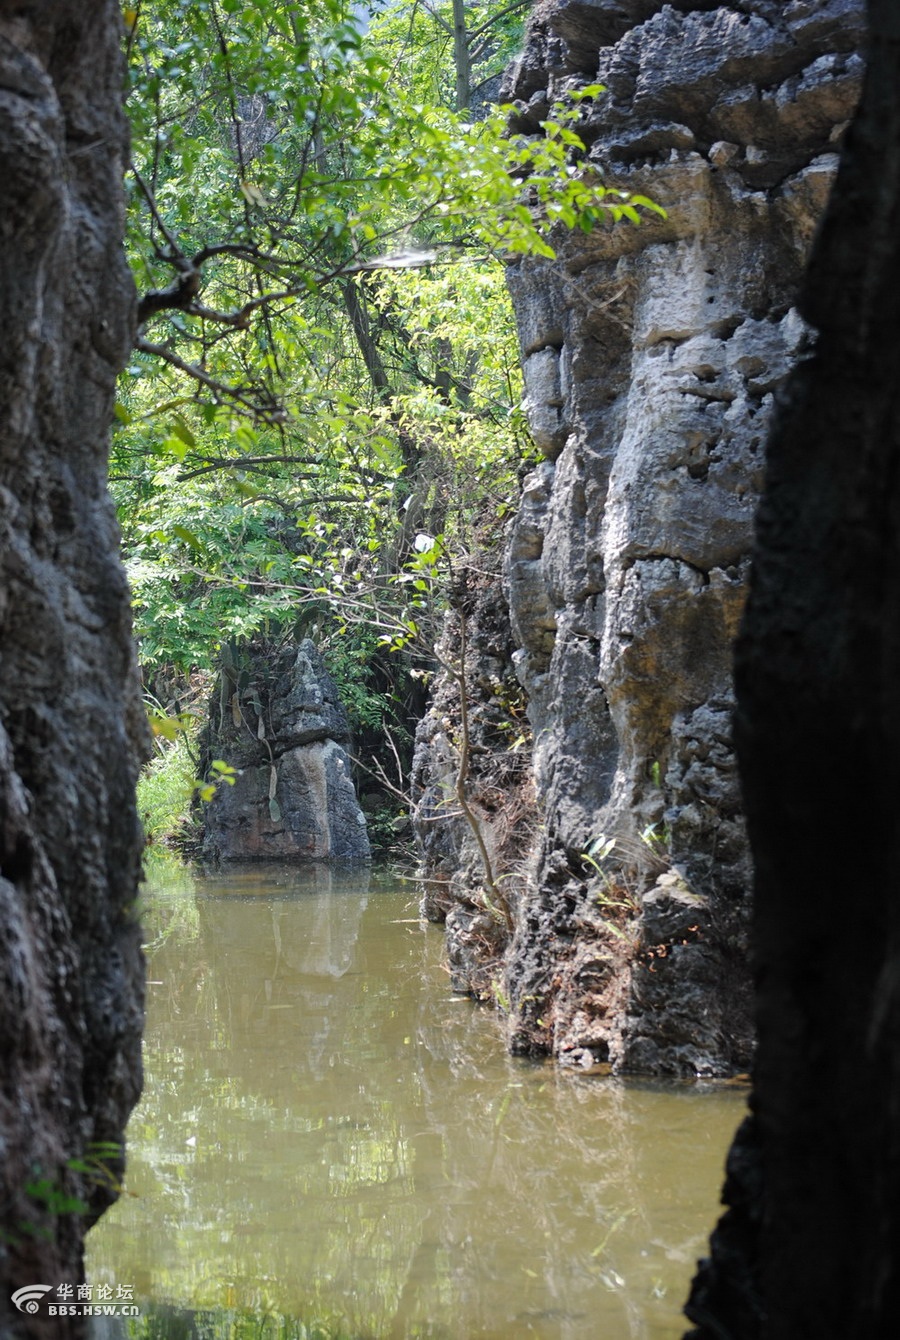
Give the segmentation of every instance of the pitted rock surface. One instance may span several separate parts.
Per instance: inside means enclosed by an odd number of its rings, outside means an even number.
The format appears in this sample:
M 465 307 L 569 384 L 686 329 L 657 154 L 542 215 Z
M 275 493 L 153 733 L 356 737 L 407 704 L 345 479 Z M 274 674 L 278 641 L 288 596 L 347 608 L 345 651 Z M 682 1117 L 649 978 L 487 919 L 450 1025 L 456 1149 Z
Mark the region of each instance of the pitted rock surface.
M 77 1286 L 83 1279 L 83 1239 L 88 1226 L 114 1198 L 122 1174 L 126 1120 L 140 1092 L 144 973 L 136 901 L 143 841 L 133 796 L 138 768 L 149 748 L 131 632 L 129 591 L 118 556 L 119 534 L 105 482 L 116 378 L 131 348 L 136 301 L 123 249 L 124 211 L 122 180 L 129 149 L 122 103 L 121 9 L 110 0 L 91 5 L 59 0 L 52 4 L 0 5 L 0 324 L 0 776 L 0 1331 L 4 1337 L 57 1336 L 60 1322 L 18 1311 L 9 1298 L 14 1289 L 43 1280 Z M 90 1206 L 86 1214 L 62 1213 L 27 1189 L 44 1179 L 60 1197 L 80 1198 Z M 107 1177 L 79 1173 L 100 1145 L 115 1150 Z M 81 1323 L 73 1318 L 65 1334 L 82 1335 Z
M 521 646 L 517 666 L 530 703 L 538 800 L 546 827 L 528 914 L 522 917 L 509 964 L 513 1046 L 611 1061 L 619 1069 L 718 1074 L 747 1064 L 751 1041 L 746 936 L 750 876 L 730 734 L 732 645 L 742 610 L 764 444 L 777 388 L 813 339 L 793 306 L 814 230 L 835 172 L 840 137 L 854 110 L 861 81 L 862 4 L 547 3 L 537 4 L 527 49 L 509 84 L 523 128 L 534 127 L 535 112 L 591 81 L 608 90 L 587 104 L 581 128 L 589 164 L 611 185 L 645 195 L 665 208 L 668 217 L 556 237 L 557 260 L 524 260 L 510 270 L 525 369 L 528 411 L 547 460 L 527 482 L 506 560 L 512 622 Z M 572 966 L 589 940 L 607 941 L 628 935 L 632 952 L 621 952 L 619 995 L 571 991 Z M 693 902 L 686 925 L 660 929 L 653 876 L 660 868 L 675 873 Z M 617 838 L 598 882 L 583 859 L 600 834 Z M 610 883 L 621 891 L 613 935 L 596 925 Z
M 508 270 L 524 365 L 527 414 L 544 460 L 526 479 L 508 547 L 505 576 L 518 675 L 529 700 L 537 807 L 544 826 L 506 964 L 512 1047 L 524 1051 L 548 1050 L 576 1064 L 681 1074 L 719 1074 L 746 1067 L 752 1047 L 747 937 L 750 874 L 731 739 L 732 643 L 741 617 L 766 436 L 778 387 L 815 339 L 793 307 L 814 232 L 834 177 L 841 137 L 854 112 L 862 80 L 863 0 L 661 4 L 648 0 L 538 0 L 522 56 L 507 76 L 515 129 L 536 135 L 552 104 L 593 83 L 607 91 L 581 103 L 587 169 L 608 185 L 649 197 L 668 215 L 554 236 L 555 260 L 523 258 Z M 670 873 L 699 901 L 687 926 L 656 940 L 647 899 L 658 877 Z M 607 965 L 601 975 L 582 972 L 585 955 Z M 616 841 L 600 863 L 591 854 Z
M 204 813 L 203 854 L 209 860 L 312 859 L 368 860 L 370 852 L 365 819 L 358 802 L 349 758 L 350 730 L 335 682 L 328 673 L 312 640 L 307 639 L 279 653 L 273 665 L 269 648 L 251 647 L 231 656 L 222 670 L 204 746 L 207 762 L 218 758 L 237 770 L 233 785 L 221 785 Z

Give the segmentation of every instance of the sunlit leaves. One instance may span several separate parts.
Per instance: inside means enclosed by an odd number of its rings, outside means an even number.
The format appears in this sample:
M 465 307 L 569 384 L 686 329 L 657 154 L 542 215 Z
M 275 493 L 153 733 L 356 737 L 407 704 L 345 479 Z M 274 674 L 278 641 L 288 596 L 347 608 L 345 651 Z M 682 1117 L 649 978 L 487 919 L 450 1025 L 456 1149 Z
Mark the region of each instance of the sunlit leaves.
M 222 786 L 234 786 L 238 775 L 236 769 L 223 760 L 215 759 L 210 763 L 209 775 L 205 781 L 196 781 L 193 788 L 196 795 L 199 800 L 206 803 L 210 802 Z
M 148 308 L 146 344 L 134 353 L 121 389 L 110 476 L 121 511 L 142 656 L 148 665 L 208 666 L 226 642 L 290 629 L 335 637 L 366 620 L 391 642 L 422 639 L 426 622 L 440 612 L 437 555 L 414 549 L 415 535 L 438 535 L 462 552 L 514 503 L 520 462 L 533 451 L 524 424 L 515 334 L 499 260 L 517 252 L 553 258 L 554 229 L 636 222 L 653 204 L 623 195 L 587 170 L 579 128 L 587 102 L 603 92 L 593 84 L 550 112 L 539 135 L 509 134 L 505 110 L 469 120 L 453 114 L 445 25 L 453 6 L 387 5 L 362 35 L 343 0 L 271 0 L 255 6 L 231 0 L 157 0 L 143 7 L 128 44 L 135 175 L 130 184 L 130 254 L 140 290 L 160 294 L 185 276 L 195 285 L 188 301 Z M 522 13 L 496 0 L 466 6 L 476 48 L 475 75 L 499 69 L 516 39 Z

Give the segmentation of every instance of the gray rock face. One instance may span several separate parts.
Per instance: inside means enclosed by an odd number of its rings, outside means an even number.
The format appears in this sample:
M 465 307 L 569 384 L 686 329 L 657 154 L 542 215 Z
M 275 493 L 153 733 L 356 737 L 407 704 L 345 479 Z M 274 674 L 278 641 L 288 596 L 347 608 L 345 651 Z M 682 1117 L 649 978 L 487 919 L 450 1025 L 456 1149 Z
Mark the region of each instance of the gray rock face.
M 556 237 L 557 261 L 523 261 L 510 270 L 526 376 L 527 406 L 537 442 L 548 458 L 526 482 L 508 553 L 507 576 L 519 674 L 528 694 L 535 741 L 534 772 L 546 833 L 529 905 L 522 915 L 508 970 L 514 1047 L 546 1046 L 577 1064 L 610 1061 L 617 1069 L 717 1073 L 747 1064 L 750 1042 L 746 928 L 750 875 L 730 736 L 732 644 L 741 612 L 764 444 L 776 390 L 811 340 L 792 303 L 835 169 L 837 141 L 855 106 L 860 86 L 863 4 L 659 4 L 549 1 L 536 7 L 528 48 L 510 86 L 525 130 L 566 91 L 596 80 L 608 88 L 584 115 L 581 133 L 603 181 L 647 196 L 666 208 L 669 217 Z M 608 954 L 616 938 L 614 988 L 578 974 L 587 946 Z M 615 839 L 601 867 L 583 858 Z
M 143 841 L 134 804 L 134 785 L 148 736 L 130 634 L 130 597 L 118 557 L 118 531 L 104 482 L 116 376 L 129 354 L 135 299 L 123 252 L 123 170 L 128 138 L 122 110 L 121 12 L 111 0 L 88 6 L 64 2 L 0 6 L 0 325 L 0 832 L 0 1294 L 0 1331 L 5 1336 L 59 1334 L 58 1325 L 15 1311 L 10 1292 L 26 1283 L 81 1281 L 83 1231 L 113 1198 L 122 1159 L 113 1157 L 110 1180 L 84 1179 L 69 1166 L 107 1142 L 122 1149 L 126 1120 L 140 1090 L 143 968 L 135 903 Z M 55 1213 L 52 1198 L 32 1191 L 41 1183 L 90 1203 L 89 1216 Z
M 311 639 L 281 653 L 272 668 L 264 649 L 251 649 L 223 667 L 218 700 L 204 748 L 208 760 L 219 758 L 239 770 L 233 786 L 221 786 L 205 811 L 203 849 L 206 858 L 223 860 L 296 859 L 369 859 L 370 851 L 364 816 L 358 804 L 345 745 L 349 744 L 349 726 L 334 682 L 328 674 Z
M 835 171 L 838 142 L 859 97 L 863 0 L 662 4 L 645 0 L 544 0 L 535 6 L 524 54 L 508 78 L 515 128 L 534 134 L 555 100 L 596 81 L 608 92 L 584 104 L 579 132 L 589 148 L 587 163 L 607 184 L 645 195 L 665 207 L 668 217 L 555 236 L 556 260 L 522 259 L 509 272 L 524 362 L 527 413 L 545 459 L 525 482 L 508 549 L 505 575 L 519 678 L 526 692 L 534 740 L 534 780 L 544 831 L 506 962 L 513 1048 L 550 1051 L 573 1064 L 672 1073 L 721 1073 L 747 1065 L 751 1044 L 746 943 L 750 873 L 731 741 L 732 645 L 743 605 L 754 512 L 762 481 L 762 454 L 776 390 L 812 340 L 793 306 L 811 240 Z

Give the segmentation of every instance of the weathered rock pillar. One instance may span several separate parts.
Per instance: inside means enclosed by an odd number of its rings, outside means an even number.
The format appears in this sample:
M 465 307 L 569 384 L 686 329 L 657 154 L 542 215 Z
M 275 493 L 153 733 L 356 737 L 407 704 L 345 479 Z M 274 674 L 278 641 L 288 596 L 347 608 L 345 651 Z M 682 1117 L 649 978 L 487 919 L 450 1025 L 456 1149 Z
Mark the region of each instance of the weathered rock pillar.
M 369 859 L 370 851 L 364 816 L 357 800 L 347 747 L 350 739 L 349 725 L 335 685 L 311 640 L 277 653 L 266 647 L 226 652 L 204 747 L 207 760 L 219 758 L 239 771 L 233 786 L 221 785 L 204 814 L 203 853 L 207 859 L 229 860 L 290 859 Z
M 552 101 L 589 82 L 607 86 L 582 118 L 589 163 L 607 183 L 646 195 L 666 208 L 669 218 L 556 236 L 557 261 L 523 261 L 511 271 L 532 424 L 547 459 L 527 482 L 508 557 L 510 606 L 535 739 L 534 777 L 547 828 L 532 894 L 523 911 L 509 970 L 514 1046 L 545 1046 L 580 1064 L 609 1060 L 617 1069 L 716 1074 L 747 1065 L 751 1031 L 746 947 L 750 875 L 731 737 L 733 641 L 741 614 L 765 439 L 776 389 L 807 347 L 807 330 L 793 306 L 812 238 L 836 169 L 838 140 L 857 103 L 861 73 L 861 3 L 719 4 L 546 0 L 536 6 L 528 47 L 511 83 L 523 129 L 534 129 Z M 604 848 L 599 836 L 616 839 L 600 878 L 582 854 Z
M 506 578 L 518 673 L 528 699 L 537 807 L 544 827 L 530 883 L 517 904 L 505 986 L 515 1049 L 551 1051 L 570 1064 L 681 1074 L 726 1072 L 747 1065 L 752 1041 L 747 943 L 750 872 L 732 744 L 732 646 L 744 602 L 754 513 L 762 481 L 763 448 L 777 387 L 808 348 L 808 332 L 794 305 L 813 235 L 835 173 L 840 137 L 856 105 L 861 77 L 862 0 L 664 4 L 651 0 L 537 0 L 522 57 L 507 80 L 516 129 L 537 135 L 554 102 L 597 82 L 607 91 L 584 103 L 579 132 L 589 147 L 585 165 L 607 184 L 645 195 L 666 208 L 669 217 L 555 235 L 556 260 L 524 259 L 510 267 L 533 437 L 546 458 L 526 481 L 507 553 Z

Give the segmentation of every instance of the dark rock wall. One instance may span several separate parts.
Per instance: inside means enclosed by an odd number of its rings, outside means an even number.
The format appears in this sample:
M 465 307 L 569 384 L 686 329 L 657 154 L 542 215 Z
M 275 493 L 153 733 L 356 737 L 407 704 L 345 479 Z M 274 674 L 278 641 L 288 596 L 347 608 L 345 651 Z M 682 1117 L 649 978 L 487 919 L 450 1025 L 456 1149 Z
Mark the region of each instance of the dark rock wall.
M 515 649 L 499 570 L 503 551 L 498 545 L 479 554 L 477 567 L 458 572 L 437 653 L 463 678 L 440 674 L 417 732 L 411 779 L 415 829 L 426 879 L 421 911 L 430 920 L 445 923 L 452 988 L 487 1000 L 495 995 L 523 887 L 525 863 L 534 840 L 537 825 L 524 693 L 512 666 Z M 460 811 L 457 794 L 461 748 L 461 693 L 465 692 L 469 740 L 464 787 L 472 815 L 479 827 L 486 852 L 480 852 L 469 822 Z M 485 853 L 496 888 L 492 895 L 486 887 Z
M 146 732 L 130 635 L 130 597 L 117 555 L 118 533 L 104 483 L 115 377 L 129 352 L 135 299 L 124 257 L 122 177 L 128 142 L 122 108 L 121 16 L 112 0 L 92 4 L 0 2 L 0 530 L 0 1212 L 0 1332 L 42 1335 L 41 1322 L 17 1313 L 9 1301 L 10 1290 L 25 1284 L 79 1280 L 84 1224 L 114 1197 L 101 1178 L 85 1180 L 66 1166 L 103 1142 L 121 1143 L 128 1114 L 139 1093 L 143 979 L 139 929 L 133 913 L 142 845 L 133 792 Z M 89 1216 L 54 1212 L 53 1195 L 34 1190 L 43 1181 L 58 1193 L 90 1202 Z
M 364 816 L 358 803 L 349 759 L 350 730 L 334 681 L 327 672 L 311 639 L 272 655 L 268 647 L 250 647 L 226 653 L 204 746 L 206 765 L 218 758 L 238 771 L 233 785 L 222 784 L 204 811 L 203 854 L 209 860 L 369 859 L 370 851 Z
M 814 357 L 796 369 L 787 385 L 767 450 L 767 484 L 760 511 L 749 601 L 736 653 L 736 738 L 755 870 L 754 949 L 759 1041 L 750 1111 L 731 1151 L 724 1199 L 730 1208 L 713 1238 L 713 1257 L 697 1282 L 688 1310 L 698 1340 L 794 1340 L 875 1340 L 895 1334 L 900 1298 L 900 1144 L 897 1137 L 900 1088 L 900 904 L 897 899 L 900 713 L 900 554 L 898 550 L 900 411 L 896 373 L 900 356 L 900 9 L 884 0 L 871 0 L 871 51 L 860 113 L 849 135 L 835 188 L 804 286 L 801 311 L 818 333 Z M 843 831 L 861 835 L 849 860 L 838 861 L 837 814 Z
M 745 598 L 748 558 L 774 392 L 808 346 L 808 331 L 793 302 L 835 171 L 840 138 L 856 106 L 861 76 L 862 0 L 658 4 L 650 0 L 542 0 L 533 11 L 525 52 L 508 79 L 516 129 L 536 134 L 554 101 L 587 84 L 602 82 L 608 92 L 585 104 L 579 131 L 589 147 L 587 163 L 606 183 L 648 196 L 666 208 L 668 218 L 554 236 L 557 260 L 523 259 L 510 267 L 532 432 L 546 458 L 526 481 L 507 553 L 506 579 L 518 674 L 527 694 L 534 739 L 534 779 L 544 830 L 507 962 L 513 1047 L 551 1051 L 570 1063 L 673 1073 L 721 1073 L 747 1064 L 751 1046 L 747 963 L 749 865 L 731 740 L 732 646 Z

